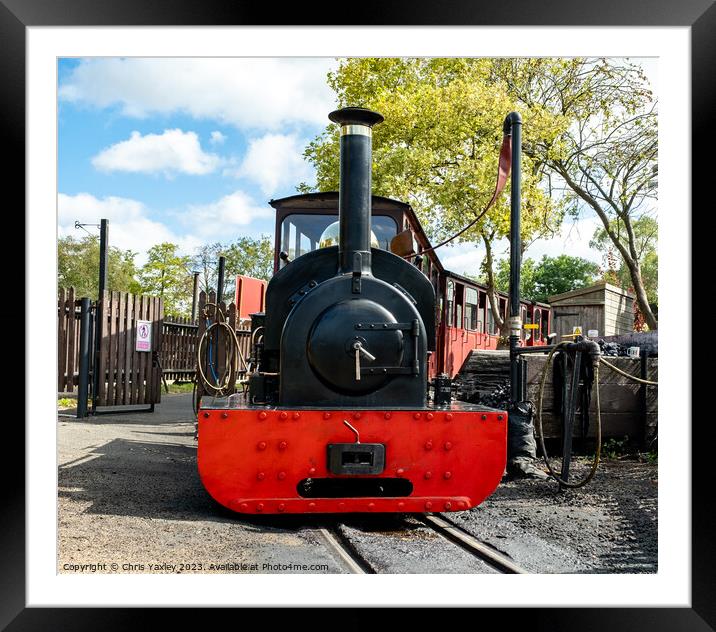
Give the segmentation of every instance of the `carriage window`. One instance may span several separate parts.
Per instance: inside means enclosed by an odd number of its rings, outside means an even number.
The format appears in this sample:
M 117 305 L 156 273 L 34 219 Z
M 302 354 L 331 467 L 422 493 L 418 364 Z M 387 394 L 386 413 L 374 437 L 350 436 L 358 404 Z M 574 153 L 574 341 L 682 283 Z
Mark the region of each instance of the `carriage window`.
M 476 330 L 478 321 L 477 317 L 478 311 L 478 294 L 476 289 L 467 287 L 465 291 L 465 328 L 473 330 Z
M 493 312 L 489 304 L 488 303 L 487 310 L 487 333 L 495 335 L 496 331 L 495 322 Z
M 457 282 L 455 289 L 455 326 L 462 329 L 464 326 L 463 315 L 464 293 L 465 288 L 463 284 Z
M 328 243 L 324 245 L 337 245 L 338 232 L 337 227 L 338 214 L 330 213 L 324 214 L 292 213 L 284 218 L 279 233 L 281 237 L 279 250 L 287 252 L 291 260 L 301 255 L 319 248 L 321 237 L 329 226 L 335 223 L 335 243 Z M 379 215 L 372 216 L 371 229 L 379 248 L 389 250 L 390 241 L 397 233 L 397 225 L 392 217 Z M 280 265 L 286 265 L 281 260 Z
M 521 318 L 523 325 L 520 335 L 521 339 L 523 340 L 527 339 L 528 341 L 531 337 L 531 331 L 533 330 L 528 330 L 524 328 L 524 324 L 528 324 L 529 320 L 527 311 L 527 307 L 522 306 L 520 311 L 521 313 Z
M 542 317 L 542 313 L 540 309 L 536 308 L 534 310 L 534 316 L 533 321 L 538 327 L 534 330 L 533 329 L 535 339 L 541 338 Z
M 485 292 L 481 291 L 479 293 L 478 316 L 478 331 L 484 334 L 485 330 L 485 307 L 487 303 L 487 296 Z
M 453 317 L 454 293 L 454 284 L 452 281 L 448 281 L 447 284 L 446 318 L 446 322 L 447 326 L 453 326 L 454 322 Z
M 546 341 L 548 336 L 549 320 L 549 311 L 545 309 L 542 315 L 541 326 L 540 332 L 541 330 L 541 337 Z

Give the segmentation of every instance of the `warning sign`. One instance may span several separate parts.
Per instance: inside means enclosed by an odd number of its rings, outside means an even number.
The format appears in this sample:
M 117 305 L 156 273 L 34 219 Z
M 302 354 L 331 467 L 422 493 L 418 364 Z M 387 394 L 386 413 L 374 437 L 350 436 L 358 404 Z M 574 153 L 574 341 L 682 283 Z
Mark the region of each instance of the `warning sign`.
M 576 326 L 574 327 L 573 328 L 573 335 L 583 335 L 582 332 L 582 327 L 580 326 Z
M 137 322 L 135 351 L 147 352 L 151 351 L 151 337 L 152 325 L 151 321 L 139 320 Z

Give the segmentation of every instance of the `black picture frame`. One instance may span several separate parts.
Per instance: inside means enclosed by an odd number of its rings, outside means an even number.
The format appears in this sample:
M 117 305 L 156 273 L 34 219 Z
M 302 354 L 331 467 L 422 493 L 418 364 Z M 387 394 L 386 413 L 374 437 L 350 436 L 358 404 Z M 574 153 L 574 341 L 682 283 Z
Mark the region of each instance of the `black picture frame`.
M 692 199 L 707 200 L 707 188 L 714 177 L 709 173 L 711 148 L 715 146 L 713 114 L 716 110 L 716 8 L 712 0 L 651 0 L 603 0 L 599 2 L 557 0 L 547 3 L 525 0 L 484 4 L 469 0 L 442 2 L 436 0 L 347 3 L 298 3 L 273 6 L 242 0 L 165 1 L 125 0 L 117 3 L 110 0 L 0 0 L 0 73 L 3 95 L 0 104 L 0 124 L 4 147 L 18 157 L 25 154 L 25 86 L 26 26 L 287 25 L 366 25 L 685 26 L 691 27 L 692 129 Z M 715 436 L 711 415 L 692 416 L 692 608 L 527 608 L 492 611 L 497 625 L 511 629 L 523 624 L 533 630 L 630 630 L 716 630 L 716 528 L 712 508 L 715 477 L 710 462 Z M 194 609 L 72 608 L 27 608 L 25 596 L 25 469 L 23 463 L 11 463 L 10 456 L 25 454 L 25 428 L 14 420 L 8 413 L 3 430 L 5 448 L 1 537 L 0 604 L 0 628 L 10 630 L 148 629 L 156 618 L 165 626 L 180 621 L 184 627 L 207 624 L 207 614 Z M 17 159 L 6 164 L 4 180 L 15 208 L 25 207 L 25 162 Z M 366 629 L 384 618 L 364 610 L 352 609 L 329 615 L 331 628 Z M 432 624 L 444 625 L 455 618 L 449 613 L 415 611 L 422 627 Z M 321 621 L 308 610 L 290 613 L 283 609 L 281 618 L 291 616 L 291 626 L 306 624 L 316 627 Z M 694 370 L 692 393 L 708 392 L 708 372 Z M 463 615 L 474 625 L 483 625 L 486 613 L 471 612 Z M 261 621 L 266 614 L 242 614 L 235 624 Z M 273 627 L 279 623 L 273 613 L 265 622 Z M 695 269 L 691 295 L 698 297 Z M 685 409 L 684 418 L 674 422 L 685 426 L 690 413 Z M 411 621 L 405 612 L 399 615 L 405 625 Z M 26 358 L 32 366 L 38 359 Z

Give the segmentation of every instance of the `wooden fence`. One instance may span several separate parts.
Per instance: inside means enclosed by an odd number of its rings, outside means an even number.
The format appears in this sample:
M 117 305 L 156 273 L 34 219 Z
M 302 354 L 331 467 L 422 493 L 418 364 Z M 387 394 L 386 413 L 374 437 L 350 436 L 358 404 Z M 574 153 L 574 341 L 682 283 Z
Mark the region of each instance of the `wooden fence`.
M 162 346 L 160 354 L 160 360 L 164 377 L 171 380 L 191 381 L 195 375 L 196 367 L 196 356 L 198 340 L 198 326 L 191 318 L 171 317 L 171 320 L 164 320 L 163 325 Z
M 104 296 L 104 327 L 99 368 L 100 375 L 104 376 L 99 385 L 97 402 L 99 406 L 152 403 L 159 401 L 158 380 L 155 373 L 160 368 L 152 361 L 154 353 L 135 352 L 136 320 L 150 320 L 153 324 L 152 338 L 154 352 L 158 352 L 156 358 L 166 379 L 188 381 L 195 378 L 198 341 L 206 329 L 205 307 L 211 323 L 214 317 L 214 308 L 206 303 L 215 303 L 215 295 L 211 292 L 208 302 L 205 292 L 200 294 L 198 323 L 188 318 L 174 317 L 164 321 L 161 300 L 155 297 L 133 295 L 123 292 L 108 292 Z M 80 301 L 73 288 L 58 290 L 58 393 L 75 393 L 78 385 L 80 310 Z M 219 304 L 230 326 L 234 327 L 243 357 L 248 359 L 250 352 L 250 329 L 237 329 L 237 310 L 234 303 Z M 91 358 L 94 365 L 94 332 L 91 344 Z M 97 313 L 97 304 L 93 302 L 93 314 Z M 223 363 L 223 356 L 217 359 Z
M 629 380 L 602 364 L 599 371 L 602 436 L 606 438 L 622 438 L 626 435 L 648 447 L 657 434 L 658 416 L 658 387 L 642 385 Z M 459 378 L 459 397 L 469 399 L 477 395 L 484 396 L 509 383 L 509 351 L 473 350 L 463 366 Z M 553 383 L 554 363 L 548 371 L 543 400 L 543 430 L 546 438 L 558 438 L 561 434 L 561 412 L 555 409 L 555 396 Z M 529 354 L 522 357 L 526 365 L 526 399 L 537 403 L 542 373 L 547 357 L 541 354 Z M 607 361 L 633 376 L 642 377 L 642 361 L 646 361 L 646 378 L 651 381 L 658 381 L 658 358 L 604 357 Z M 590 422 L 588 437 L 594 437 L 596 425 L 596 397 L 593 389 L 590 410 Z M 579 415 L 574 421 L 574 436 L 579 438 L 581 429 Z
M 80 300 L 76 298 L 74 287 L 68 290 L 60 288 L 58 298 L 58 360 L 58 393 L 71 393 L 75 390 L 78 380 L 79 352 L 80 308 Z
M 602 363 L 599 368 L 600 402 L 603 438 L 627 436 L 648 445 L 657 434 L 658 418 L 658 387 L 636 383 L 613 371 Z M 543 428 L 546 437 L 558 437 L 561 432 L 561 418 L 555 408 L 555 395 L 552 382 L 553 371 L 549 370 L 546 382 L 543 403 Z M 642 377 L 641 368 L 642 361 L 646 361 L 646 379 L 658 382 L 658 358 L 639 359 L 606 356 L 605 360 L 627 373 L 636 377 Z M 527 364 L 527 398 L 537 403 L 540 381 L 546 357 L 541 355 L 525 356 Z M 590 408 L 590 424 L 588 436 L 594 438 L 596 426 L 596 397 L 593 390 Z M 574 424 L 574 435 L 579 436 L 580 422 L 578 415 Z
M 100 306 L 103 320 L 103 327 L 98 368 L 100 379 L 96 395 L 96 406 L 114 406 L 158 403 L 160 399 L 161 370 L 152 357 L 162 348 L 162 335 L 163 303 L 161 298 L 141 295 L 137 296 L 124 292 L 104 291 Z M 135 344 L 138 320 L 150 321 L 152 330 L 151 335 L 151 352 L 137 351 Z

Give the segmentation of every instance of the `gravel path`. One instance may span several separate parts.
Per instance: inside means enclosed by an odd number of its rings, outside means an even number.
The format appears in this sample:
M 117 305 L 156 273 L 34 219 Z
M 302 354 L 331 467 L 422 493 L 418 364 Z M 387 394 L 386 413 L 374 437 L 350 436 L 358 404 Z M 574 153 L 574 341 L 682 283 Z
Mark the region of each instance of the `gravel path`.
M 167 395 L 154 414 L 127 414 L 98 417 L 88 422 L 61 420 L 59 424 L 58 518 L 59 522 L 58 572 L 93 572 L 93 568 L 81 565 L 105 564 L 94 572 L 283 572 L 338 573 L 347 571 L 326 546 L 319 534 L 295 520 L 274 521 L 244 520 L 218 506 L 203 489 L 196 470 L 196 452 L 190 395 Z

